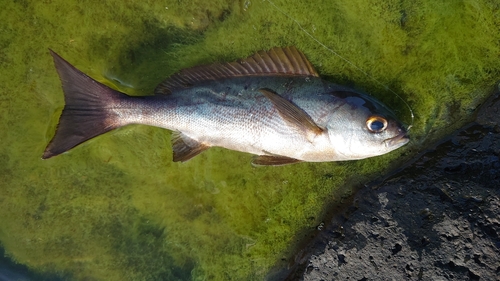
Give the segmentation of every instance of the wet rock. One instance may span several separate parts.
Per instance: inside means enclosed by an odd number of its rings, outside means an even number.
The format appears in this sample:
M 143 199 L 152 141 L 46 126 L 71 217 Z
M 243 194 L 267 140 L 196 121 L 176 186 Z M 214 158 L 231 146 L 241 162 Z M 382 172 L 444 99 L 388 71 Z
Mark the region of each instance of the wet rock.
M 362 189 L 354 199 L 357 209 L 334 219 L 330 225 L 325 224 L 325 230 L 343 228 L 342 236 L 329 236 L 320 243 L 315 242 L 309 260 L 305 262 L 306 271 L 293 274 L 290 279 L 313 280 L 500 280 L 500 118 L 500 97 L 497 93 L 480 110 L 475 121 L 423 155 L 410 166 L 399 172 L 380 186 Z

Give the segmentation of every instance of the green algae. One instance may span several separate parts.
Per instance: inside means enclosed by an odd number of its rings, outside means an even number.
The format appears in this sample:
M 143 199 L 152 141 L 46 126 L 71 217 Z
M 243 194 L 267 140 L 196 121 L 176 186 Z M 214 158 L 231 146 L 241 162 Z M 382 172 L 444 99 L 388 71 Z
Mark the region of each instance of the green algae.
M 38 271 L 58 273 L 75 280 L 227 280 L 262 279 L 273 265 L 282 259 L 289 260 L 295 245 L 321 222 L 325 207 L 350 194 L 353 184 L 361 183 L 385 171 L 425 145 L 463 123 L 499 77 L 500 6 L 494 1 L 356 1 L 274 2 L 289 18 L 267 1 L 211 1 L 38 1 L 10 1 L 0 12 L 0 89 L 1 138 L 0 240 L 10 257 Z M 382 86 L 387 84 L 412 106 L 416 117 L 412 132 L 413 143 L 404 148 L 384 156 L 355 162 L 302 164 L 280 167 L 251 167 L 251 155 L 213 148 L 187 163 L 171 163 L 170 133 L 157 128 L 130 126 L 99 137 L 61 156 L 43 161 L 39 157 L 53 133 L 63 101 L 60 85 L 47 48 L 53 49 L 83 71 L 102 82 L 133 95 L 147 95 L 165 77 L 183 68 L 204 63 L 242 58 L 258 50 L 293 44 L 304 52 L 321 74 L 331 80 L 354 85 L 376 96 L 394 109 L 406 122 L 410 122 L 405 104 Z M 349 61 L 343 60 L 311 39 L 304 30 Z

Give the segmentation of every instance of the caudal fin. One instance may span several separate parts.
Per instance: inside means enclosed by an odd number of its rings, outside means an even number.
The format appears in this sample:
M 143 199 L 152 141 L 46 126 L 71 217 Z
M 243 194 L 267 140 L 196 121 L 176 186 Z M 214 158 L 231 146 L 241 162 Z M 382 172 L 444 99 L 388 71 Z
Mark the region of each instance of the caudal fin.
M 46 148 L 41 158 L 46 159 L 55 156 L 69 150 L 83 142 L 120 126 L 120 119 L 113 109 L 123 99 L 127 96 L 104 85 L 96 81 L 77 69 L 54 52 L 50 50 L 52 56 L 61 81 L 65 100 L 65 106 L 61 115 L 55 135 Z

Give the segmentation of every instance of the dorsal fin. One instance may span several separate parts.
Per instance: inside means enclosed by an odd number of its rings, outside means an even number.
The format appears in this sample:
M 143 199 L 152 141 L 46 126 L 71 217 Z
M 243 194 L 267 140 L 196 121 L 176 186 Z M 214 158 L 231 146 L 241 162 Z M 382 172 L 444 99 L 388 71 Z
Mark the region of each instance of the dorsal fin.
M 158 85 L 155 90 L 155 94 L 163 95 L 168 94 L 178 89 L 186 88 L 201 82 L 206 81 L 235 77 L 250 76 L 267 76 L 271 75 L 282 76 L 313 76 L 318 77 L 318 74 L 302 52 L 292 46 L 290 47 L 275 47 L 267 51 L 260 51 L 253 55 L 245 59 L 238 61 L 226 63 L 218 63 L 185 69 L 173 75 Z

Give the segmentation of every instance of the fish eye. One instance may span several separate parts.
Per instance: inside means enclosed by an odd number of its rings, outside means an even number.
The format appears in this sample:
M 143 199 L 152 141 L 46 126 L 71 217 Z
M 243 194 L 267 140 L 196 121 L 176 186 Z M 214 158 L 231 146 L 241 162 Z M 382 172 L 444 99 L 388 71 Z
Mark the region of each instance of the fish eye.
M 388 124 L 386 119 L 380 116 L 372 116 L 368 118 L 366 122 L 366 125 L 369 131 L 375 133 L 379 133 L 383 131 L 387 128 L 387 124 Z

